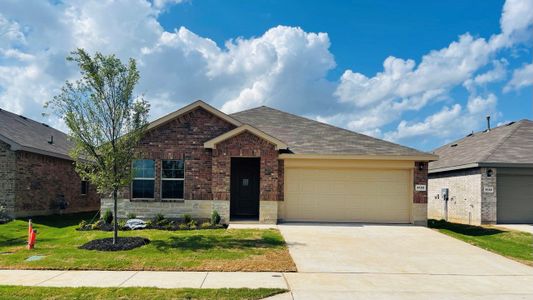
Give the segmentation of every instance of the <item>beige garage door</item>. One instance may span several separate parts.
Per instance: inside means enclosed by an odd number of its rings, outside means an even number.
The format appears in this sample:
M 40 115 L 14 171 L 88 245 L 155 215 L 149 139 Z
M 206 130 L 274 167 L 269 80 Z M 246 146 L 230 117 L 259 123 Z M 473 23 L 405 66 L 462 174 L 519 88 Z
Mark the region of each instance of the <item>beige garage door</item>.
M 410 223 L 410 172 L 406 170 L 379 170 L 350 168 L 336 169 L 285 168 L 285 204 L 284 219 L 288 221 L 323 221 L 340 222 L 345 221 L 360 222 Z

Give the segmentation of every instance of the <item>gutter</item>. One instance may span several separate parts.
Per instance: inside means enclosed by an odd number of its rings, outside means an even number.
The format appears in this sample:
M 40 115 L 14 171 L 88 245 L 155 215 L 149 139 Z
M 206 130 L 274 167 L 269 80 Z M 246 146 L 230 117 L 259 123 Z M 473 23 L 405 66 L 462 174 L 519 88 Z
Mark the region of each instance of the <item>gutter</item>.
M 473 163 L 454 166 L 437 168 L 433 169 L 429 169 L 428 173 L 431 174 L 444 172 L 451 171 L 473 168 L 489 167 L 496 168 L 533 168 L 533 163 L 511 163 L 491 162 L 483 162 L 479 163 Z
M 278 158 L 283 160 L 292 159 L 313 159 L 340 160 L 338 159 L 345 160 L 386 160 L 409 161 L 434 161 L 438 160 L 438 156 L 430 154 L 412 155 L 362 155 L 340 154 L 280 154 Z

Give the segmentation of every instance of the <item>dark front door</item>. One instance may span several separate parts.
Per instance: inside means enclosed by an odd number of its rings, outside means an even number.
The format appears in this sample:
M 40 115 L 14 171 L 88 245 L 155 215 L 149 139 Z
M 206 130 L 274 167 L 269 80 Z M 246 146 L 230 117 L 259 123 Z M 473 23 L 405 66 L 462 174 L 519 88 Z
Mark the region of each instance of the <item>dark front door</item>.
M 230 196 L 230 213 L 232 218 L 238 217 L 253 218 L 258 218 L 259 214 L 259 194 L 260 162 L 260 158 L 231 158 L 231 177 Z

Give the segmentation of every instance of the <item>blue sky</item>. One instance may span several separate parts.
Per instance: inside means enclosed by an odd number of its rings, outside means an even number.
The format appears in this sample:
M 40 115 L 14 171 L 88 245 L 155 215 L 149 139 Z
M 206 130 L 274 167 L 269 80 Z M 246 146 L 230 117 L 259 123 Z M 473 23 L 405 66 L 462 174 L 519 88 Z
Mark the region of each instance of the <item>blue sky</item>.
M 329 1 L 220 1 L 208 0 L 172 1 L 167 0 L 63 1 L 23 3 L 13 0 L 5 0 L 0 6 L 0 107 L 44 121 L 64 130 L 63 122 L 52 115 L 41 117 L 43 103 L 55 95 L 65 80 L 73 80 L 78 76 L 74 67 L 64 61 L 65 54 L 77 47 L 114 54 L 124 59 L 132 56 L 138 60 L 142 78 L 137 91 L 152 103 L 152 118 L 158 117 L 200 98 L 228 113 L 260 105 L 267 105 L 342 127 L 424 150 L 430 150 L 454 139 L 484 128 L 486 114 L 492 115 L 493 124 L 533 117 L 533 54 L 533 3 L 527 0 L 490 1 L 339 1 L 333 4 Z

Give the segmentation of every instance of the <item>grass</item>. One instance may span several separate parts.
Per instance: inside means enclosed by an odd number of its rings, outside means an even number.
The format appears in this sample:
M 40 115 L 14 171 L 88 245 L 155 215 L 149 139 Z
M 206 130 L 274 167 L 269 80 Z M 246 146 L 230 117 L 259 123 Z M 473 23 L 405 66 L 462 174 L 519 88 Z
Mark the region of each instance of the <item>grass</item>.
M 148 230 L 118 232 L 120 236 L 139 236 L 151 239 L 151 244 L 128 251 L 106 252 L 84 250 L 77 247 L 91 240 L 112 236 L 112 232 L 92 231 L 76 231 L 77 224 L 83 219 L 90 221 L 94 214 L 75 214 L 71 215 L 39 217 L 33 219 L 33 226 L 37 231 L 37 240 L 35 250 L 26 250 L 27 220 L 16 220 L 0 226 L 0 269 L 7 269 L 118 270 L 218 271 L 297 271 L 289 254 L 284 240 L 278 230 L 263 230 L 241 229 L 235 230 L 213 229 L 182 231 Z M 43 259 L 35 261 L 25 261 L 31 255 L 44 255 Z
M 476 226 L 452 223 L 442 221 L 430 220 L 428 223 L 429 227 L 436 229 L 440 232 L 461 240 L 484 249 L 504 256 L 510 258 L 528 265 L 533 266 L 533 235 L 529 233 L 510 230 L 505 230 L 488 226 Z
M 149 288 L 95 288 L 91 287 L 69 288 L 47 287 L 9 286 L 0 286 L 0 299 L 11 300 L 31 300 L 52 299 L 56 300 L 67 299 L 76 299 L 80 300 L 87 299 L 93 300 L 106 299 L 119 299 L 123 300 L 146 299 L 260 299 L 286 291 L 281 289 L 171 289 Z

